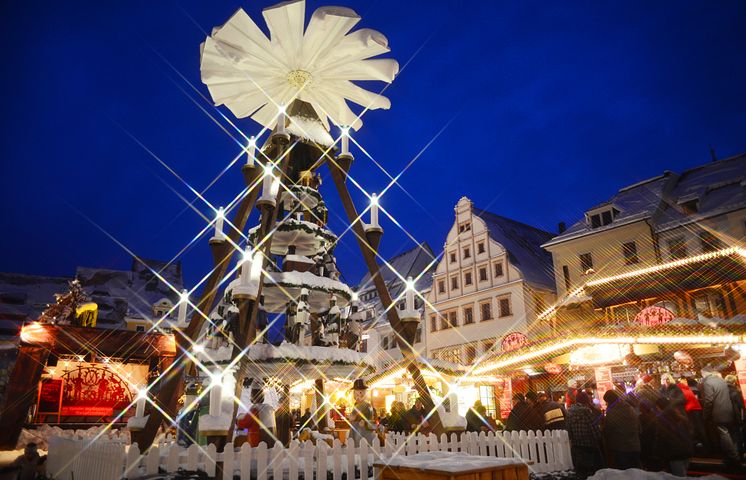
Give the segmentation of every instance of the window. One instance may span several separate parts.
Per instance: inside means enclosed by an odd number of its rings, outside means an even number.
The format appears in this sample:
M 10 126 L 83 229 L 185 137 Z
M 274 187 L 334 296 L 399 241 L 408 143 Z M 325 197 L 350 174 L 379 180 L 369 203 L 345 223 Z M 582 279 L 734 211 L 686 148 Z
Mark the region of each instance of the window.
M 484 242 L 479 242 L 477 245 L 477 252 L 478 254 L 482 254 L 485 253 L 485 246 Z
M 464 276 L 464 285 L 467 286 L 472 285 L 472 273 L 470 272 L 466 272 Z
M 452 327 L 458 327 L 457 311 L 452 311 L 448 313 L 449 321 L 449 326 Z
M 499 300 L 499 316 L 502 317 L 506 317 L 511 315 L 512 314 L 510 305 L 510 301 L 509 298 L 503 298 Z
M 591 228 L 597 228 L 611 224 L 616 216 L 617 216 L 619 212 L 616 208 L 611 208 L 586 216 L 588 223 L 590 223 Z
M 497 262 L 494 266 L 495 273 L 495 277 L 501 277 L 504 275 L 503 270 L 503 263 L 501 262 Z
M 633 240 L 632 242 L 623 243 L 622 246 L 623 254 L 625 261 L 625 265 L 631 265 L 639 263 L 639 260 L 637 252 L 636 244 Z
M 438 330 L 437 325 L 437 315 L 431 315 L 430 320 L 430 330 L 431 332 L 435 332 Z
M 482 282 L 487 281 L 487 269 L 485 268 L 480 268 L 479 271 L 479 281 Z
M 422 328 L 423 327 L 419 326 L 418 327 L 415 334 L 414 343 L 421 343 L 422 341 Z
M 668 245 L 669 253 L 672 259 L 681 259 L 686 258 L 687 254 L 687 250 L 686 243 L 683 237 L 677 237 L 672 239 L 668 240 Z
M 482 404 L 485 408 L 487 415 L 493 418 L 497 418 L 497 405 L 495 391 L 495 387 L 492 385 L 479 385 L 479 397 Z
M 473 312 L 473 308 L 471 307 L 465 307 L 464 310 L 464 324 L 469 324 L 474 323 Z
M 491 320 L 492 318 L 491 306 L 491 302 L 488 301 L 480 304 L 481 321 Z
M 360 351 L 364 353 L 366 353 L 368 349 L 368 341 L 367 339 L 363 339 L 361 345 Z
M 389 338 L 388 336 L 384 336 L 382 340 L 382 347 L 385 351 L 386 350 L 389 348 Z
M 440 317 L 440 329 L 442 330 L 450 328 L 450 326 L 448 320 L 448 315 L 447 313 L 443 313 Z
M 473 363 L 476 357 L 476 349 L 475 345 L 467 345 L 465 348 L 465 363 L 469 365 Z
M 450 262 L 452 263 L 456 263 L 457 259 L 456 254 L 455 252 L 451 252 L 450 255 Z
M 472 230 L 471 229 L 470 223 L 467 222 L 459 226 L 459 232 L 462 233 L 468 231 Z
M 438 293 L 440 293 L 442 294 L 446 293 L 445 282 L 444 280 L 439 280 L 438 283 Z
M 463 253 L 464 259 L 468 259 L 471 258 L 470 248 L 468 247 L 467 247 L 463 249 Z
M 580 262 L 581 272 L 585 274 L 593 270 L 593 262 L 591 253 L 584 253 L 579 255 Z
M 562 267 L 564 282 L 566 290 L 569 290 L 571 285 L 569 268 L 567 265 L 563 265 Z
M 145 327 L 141 325 L 137 325 L 139 326 L 136 326 L 136 332 L 145 332 Z
M 455 276 L 451 278 L 451 290 L 455 290 L 458 289 L 458 277 Z
M 722 249 L 724 248 L 724 244 L 716 235 L 709 231 L 704 231 L 699 234 L 703 253 L 706 253 Z

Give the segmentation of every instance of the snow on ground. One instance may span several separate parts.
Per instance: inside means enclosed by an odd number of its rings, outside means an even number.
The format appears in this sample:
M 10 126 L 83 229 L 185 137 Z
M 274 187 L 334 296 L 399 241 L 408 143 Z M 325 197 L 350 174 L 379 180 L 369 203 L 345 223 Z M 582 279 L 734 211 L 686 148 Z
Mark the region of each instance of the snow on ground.
M 409 456 L 396 455 L 382 462 L 386 465 L 419 469 L 427 468 L 446 472 L 453 473 L 475 469 L 522 464 L 521 459 L 488 457 L 471 455 L 463 453 L 439 451 L 418 454 Z
M 666 472 L 650 472 L 637 469 L 620 470 L 612 469 L 601 469 L 587 480 L 677 480 L 681 478 Z M 724 477 L 717 475 L 707 475 L 709 476 L 696 477 L 700 479 L 719 480 L 725 480 Z M 693 477 L 685 477 L 688 478 L 695 478 Z

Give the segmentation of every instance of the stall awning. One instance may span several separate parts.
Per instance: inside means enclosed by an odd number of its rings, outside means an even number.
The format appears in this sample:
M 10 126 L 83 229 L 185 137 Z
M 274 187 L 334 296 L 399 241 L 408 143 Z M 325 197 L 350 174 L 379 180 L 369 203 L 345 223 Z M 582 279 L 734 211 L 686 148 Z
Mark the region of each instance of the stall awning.
M 585 292 L 590 295 L 594 306 L 600 308 L 648 298 L 664 296 L 673 293 L 693 290 L 742 280 L 746 280 L 746 251 L 738 248 L 729 248 L 671 262 L 589 282 L 585 286 Z

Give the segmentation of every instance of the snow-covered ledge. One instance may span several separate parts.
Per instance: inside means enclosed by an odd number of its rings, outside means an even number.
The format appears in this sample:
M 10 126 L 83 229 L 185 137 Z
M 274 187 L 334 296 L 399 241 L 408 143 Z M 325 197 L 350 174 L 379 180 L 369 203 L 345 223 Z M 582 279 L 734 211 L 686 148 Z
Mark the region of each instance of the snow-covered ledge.
M 144 429 L 147 423 L 149 415 L 143 416 L 133 416 L 129 418 L 127 422 L 127 426 L 128 430 L 133 431 L 140 431 Z
M 199 417 L 199 432 L 207 436 L 214 436 L 227 435 L 232 421 L 232 415 L 224 412 L 216 416 L 207 414 Z

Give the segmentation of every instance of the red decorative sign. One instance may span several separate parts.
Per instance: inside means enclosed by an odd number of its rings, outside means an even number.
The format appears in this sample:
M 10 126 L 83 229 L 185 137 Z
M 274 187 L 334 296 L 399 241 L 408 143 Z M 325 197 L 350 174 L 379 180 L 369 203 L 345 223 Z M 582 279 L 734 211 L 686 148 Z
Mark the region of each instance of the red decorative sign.
M 500 406 L 500 414 L 502 419 L 507 419 L 511 411 L 513 406 L 512 401 L 512 383 L 511 378 L 507 377 L 503 377 L 503 387 L 499 402 Z
M 501 344 L 502 351 L 505 352 L 511 351 L 520 348 L 524 346 L 529 342 L 525 334 L 518 332 L 513 332 L 503 337 Z
M 546 363 L 543 368 L 547 373 L 555 375 L 561 373 L 561 368 L 559 365 L 552 363 Z
M 655 326 L 665 324 L 674 319 L 674 314 L 669 310 L 663 307 L 655 306 L 651 306 L 643 309 L 636 315 L 635 320 L 638 323 L 645 326 Z
M 67 372 L 61 377 L 64 381 L 64 388 L 62 396 L 61 416 L 105 417 L 113 415 L 117 412 L 126 409 L 132 401 L 132 397 L 129 387 L 118 375 L 107 368 L 101 368 L 97 366 L 81 366 Z
M 63 380 L 61 379 L 45 378 L 41 380 L 39 390 L 39 402 L 37 410 L 40 413 L 52 413 L 56 414 L 60 412 L 61 397 L 62 393 Z

